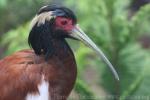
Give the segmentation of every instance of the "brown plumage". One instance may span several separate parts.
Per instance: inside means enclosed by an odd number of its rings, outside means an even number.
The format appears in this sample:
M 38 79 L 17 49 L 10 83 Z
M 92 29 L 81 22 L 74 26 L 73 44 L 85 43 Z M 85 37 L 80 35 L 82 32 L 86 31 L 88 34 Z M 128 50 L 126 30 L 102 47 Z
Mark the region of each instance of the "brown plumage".
M 52 6 L 46 6 L 42 7 L 34 18 L 32 22 L 31 31 L 30 31 L 28 40 L 29 44 L 33 49 L 29 50 L 23 50 L 6 57 L 0 61 L 0 100 L 66 100 L 74 86 L 76 78 L 77 73 L 77 69 L 75 59 L 72 51 L 64 38 L 70 38 L 80 40 L 90 47 L 95 50 L 97 54 L 101 56 L 103 60 L 107 63 L 109 67 L 115 76 L 116 79 L 119 79 L 117 73 L 113 68 L 111 64 L 107 59 L 102 52 L 79 27 L 76 17 L 72 11 L 65 7 L 62 7 L 54 5 Z
M 32 50 L 24 50 L 17 52 L 10 56 L 6 57 L 2 60 L 0 62 L 0 100 L 12 100 L 13 97 L 14 99 L 13 100 L 24 100 L 28 93 L 38 93 L 37 85 L 40 84 L 42 75 L 46 76 L 45 77 L 45 80 L 49 82 L 51 84 L 50 85 L 49 89 L 51 98 L 50 100 L 61 100 L 60 98 L 64 98 L 62 100 L 65 100 L 68 96 L 73 87 L 76 77 L 76 65 L 74 57 L 72 52 L 70 51 L 66 51 L 64 47 L 59 47 L 58 51 L 60 51 L 58 55 L 52 56 L 46 63 L 45 60 L 44 55 L 39 56 L 35 55 L 34 51 Z

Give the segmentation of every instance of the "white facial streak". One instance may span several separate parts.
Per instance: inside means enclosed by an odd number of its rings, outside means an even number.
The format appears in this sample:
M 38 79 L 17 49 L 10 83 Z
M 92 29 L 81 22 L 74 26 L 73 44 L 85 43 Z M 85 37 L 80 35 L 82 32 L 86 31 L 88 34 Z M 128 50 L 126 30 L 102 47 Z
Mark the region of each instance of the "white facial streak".
M 50 21 L 50 20 L 53 16 L 52 17 L 52 12 L 48 11 L 50 12 L 44 12 L 40 14 L 35 16 L 32 21 L 31 24 L 31 28 L 33 28 L 33 27 L 37 22 L 37 26 L 41 26 L 40 25 L 45 23 L 45 21 Z

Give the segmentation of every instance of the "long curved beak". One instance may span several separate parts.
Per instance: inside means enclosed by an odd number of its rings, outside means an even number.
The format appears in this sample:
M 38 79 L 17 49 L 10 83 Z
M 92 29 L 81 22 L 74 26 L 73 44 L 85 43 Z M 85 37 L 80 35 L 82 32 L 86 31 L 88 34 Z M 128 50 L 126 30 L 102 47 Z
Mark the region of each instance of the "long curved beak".
M 98 48 L 94 42 L 85 34 L 79 26 L 80 25 L 76 25 L 72 31 L 71 32 L 70 36 L 73 38 L 77 39 L 81 41 L 88 46 L 94 50 L 97 54 L 98 55 L 100 56 L 102 60 L 106 63 L 113 75 L 114 75 L 115 79 L 119 81 L 119 77 L 116 71 L 113 66 L 110 62 L 106 57 L 102 51 L 102 50 Z

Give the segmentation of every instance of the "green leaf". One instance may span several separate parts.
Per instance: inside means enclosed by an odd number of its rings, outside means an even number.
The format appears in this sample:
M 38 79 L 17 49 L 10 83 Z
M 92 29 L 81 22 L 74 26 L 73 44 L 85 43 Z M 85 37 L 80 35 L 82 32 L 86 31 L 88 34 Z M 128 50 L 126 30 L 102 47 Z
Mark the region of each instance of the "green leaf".
M 7 0 L 0 0 L 0 9 L 5 7 L 7 3 Z
M 12 53 L 22 49 L 26 49 L 30 47 L 28 47 L 27 39 L 29 32 L 29 24 L 24 24 L 26 25 L 23 25 L 16 29 L 15 30 L 11 30 L 6 33 L 2 36 L 1 45 L 5 46 L 6 45 L 7 45 L 7 49 L 5 53 L 5 55 L 8 55 Z
M 81 97 L 80 96 L 80 100 L 86 100 L 92 97 L 93 98 L 94 98 L 94 94 L 93 93 L 87 84 L 83 81 L 79 79 L 76 81 L 75 90 L 78 94 L 79 93 Z
M 131 21 L 130 25 L 131 23 L 131 31 L 134 36 L 137 37 L 141 36 L 141 35 L 146 33 L 149 34 L 150 34 L 150 27 L 149 29 L 150 23 L 150 13 L 149 15 L 150 11 L 150 4 L 148 4 L 142 7 L 141 8 L 132 18 Z

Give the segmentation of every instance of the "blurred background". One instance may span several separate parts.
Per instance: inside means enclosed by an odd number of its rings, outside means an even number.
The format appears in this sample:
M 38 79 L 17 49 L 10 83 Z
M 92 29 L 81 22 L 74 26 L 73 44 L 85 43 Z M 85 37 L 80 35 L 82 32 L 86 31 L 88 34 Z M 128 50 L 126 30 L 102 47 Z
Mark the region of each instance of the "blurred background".
M 44 5 L 53 4 L 57 4 L 66 6 L 73 10 L 76 14 L 78 18 L 78 22 L 82 28 L 85 32 L 104 52 L 115 67 L 120 77 L 120 83 L 116 82 L 109 71 L 106 66 L 96 55 L 93 51 L 81 43 L 73 40 L 68 40 L 71 47 L 75 53 L 75 55 L 78 67 L 78 78 L 75 86 L 69 98 L 69 100 L 128 100 L 150 100 L 150 4 L 150 0 L 0 0 L 0 58 L 11 54 L 19 50 L 29 48 L 27 41 L 28 36 L 29 32 L 30 21 L 35 15 L 39 8 Z

